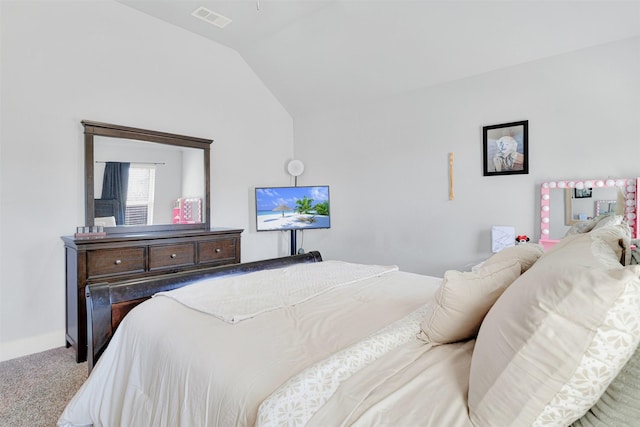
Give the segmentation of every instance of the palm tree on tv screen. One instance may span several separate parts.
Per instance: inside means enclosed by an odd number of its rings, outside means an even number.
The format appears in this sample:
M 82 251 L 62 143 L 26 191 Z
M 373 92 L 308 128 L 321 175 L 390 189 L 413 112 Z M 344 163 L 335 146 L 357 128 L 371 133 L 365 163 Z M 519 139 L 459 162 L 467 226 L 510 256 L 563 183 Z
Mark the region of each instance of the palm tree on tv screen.
M 326 202 L 322 202 L 315 205 L 314 209 L 318 215 L 322 215 L 327 216 L 329 215 L 329 206 L 328 202 L 324 201 Z
M 314 199 L 311 199 L 304 195 L 303 199 L 300 199 L 296 200 L 296 211 L 301 214 L 305 214 L 310 213 L 308 212 L 312 210 L 313 200 Z

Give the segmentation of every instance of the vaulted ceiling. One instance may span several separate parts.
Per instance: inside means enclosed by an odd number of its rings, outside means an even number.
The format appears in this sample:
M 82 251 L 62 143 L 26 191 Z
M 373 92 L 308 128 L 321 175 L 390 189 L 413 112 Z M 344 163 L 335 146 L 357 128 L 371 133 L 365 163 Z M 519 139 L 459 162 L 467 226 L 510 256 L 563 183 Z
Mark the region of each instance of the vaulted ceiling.
M 640 0 L 622 1 L 608 0 L 530 1 L 510 0 L 494 1 L 472 0 L 468 1 L 337 0 L 152 0 L 118 0 L 123 4 L 234 49 L 242 56 L 294 118 L 310 112 L 406 92 L 604 43 L 640 35 Z M 233 20 L 225 28 L 219 28 L 191 15 L 200 6 Z

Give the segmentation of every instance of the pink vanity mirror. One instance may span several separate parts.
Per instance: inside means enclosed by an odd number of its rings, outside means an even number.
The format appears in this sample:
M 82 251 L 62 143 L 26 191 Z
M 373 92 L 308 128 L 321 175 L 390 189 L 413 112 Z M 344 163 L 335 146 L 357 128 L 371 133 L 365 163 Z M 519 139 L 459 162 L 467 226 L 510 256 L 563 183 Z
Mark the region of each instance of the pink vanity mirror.
M 638 237 L 637 194 L 638 178 L 607 178 L 605 179 L 595 179 L 579 180 L 575 179 L 544 182 L 541 186 L 541 197 L 540 204 L 541 214 L 539 243 L 548 249 L 558 242 L 572 226 L 583 221 L 588 221 L 601 214 L 612 214 L 621 215 L 631 228 L 633 238 Z

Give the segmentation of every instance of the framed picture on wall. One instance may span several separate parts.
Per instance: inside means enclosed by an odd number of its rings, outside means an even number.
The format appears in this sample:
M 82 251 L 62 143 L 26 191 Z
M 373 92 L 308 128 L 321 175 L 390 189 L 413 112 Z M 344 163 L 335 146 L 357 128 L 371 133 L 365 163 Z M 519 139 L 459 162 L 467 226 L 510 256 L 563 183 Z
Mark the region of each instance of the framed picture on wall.
M 528 121 L 524 121 L 514 122 L 487 126 L 483 127 L 483 175 L 487 176 L 521 174 L 528 174 L 529 167 L 528 156 Z
M 592 188 L 584 188 L 580 189 L 576 188 L 574 190 L 574 198 L 578 199 L 579 198 L 591 198 L 592 196 Z

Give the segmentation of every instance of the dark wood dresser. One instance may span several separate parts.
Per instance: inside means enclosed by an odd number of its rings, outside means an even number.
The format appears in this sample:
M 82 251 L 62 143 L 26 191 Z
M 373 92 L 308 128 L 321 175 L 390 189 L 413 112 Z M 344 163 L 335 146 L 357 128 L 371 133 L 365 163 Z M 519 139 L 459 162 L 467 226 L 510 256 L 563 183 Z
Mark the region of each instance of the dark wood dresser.
M 62 237 L 65 247 L 66 275 L 66 337 L 67 345 L 76 348 L 76 362 L 84 362 L 87 357 L 87 336 L 85 290 L 86 284 L 99 283 L 109 283 L 121 280 L 155 276 L 173 272 L 198 269 L 240 262 L 240 235 L 243 230 L 237 229 L 216 228 L 208 230 L 173 231 L 108 235 L 102 238 L 80 239 L 69 236 Z

